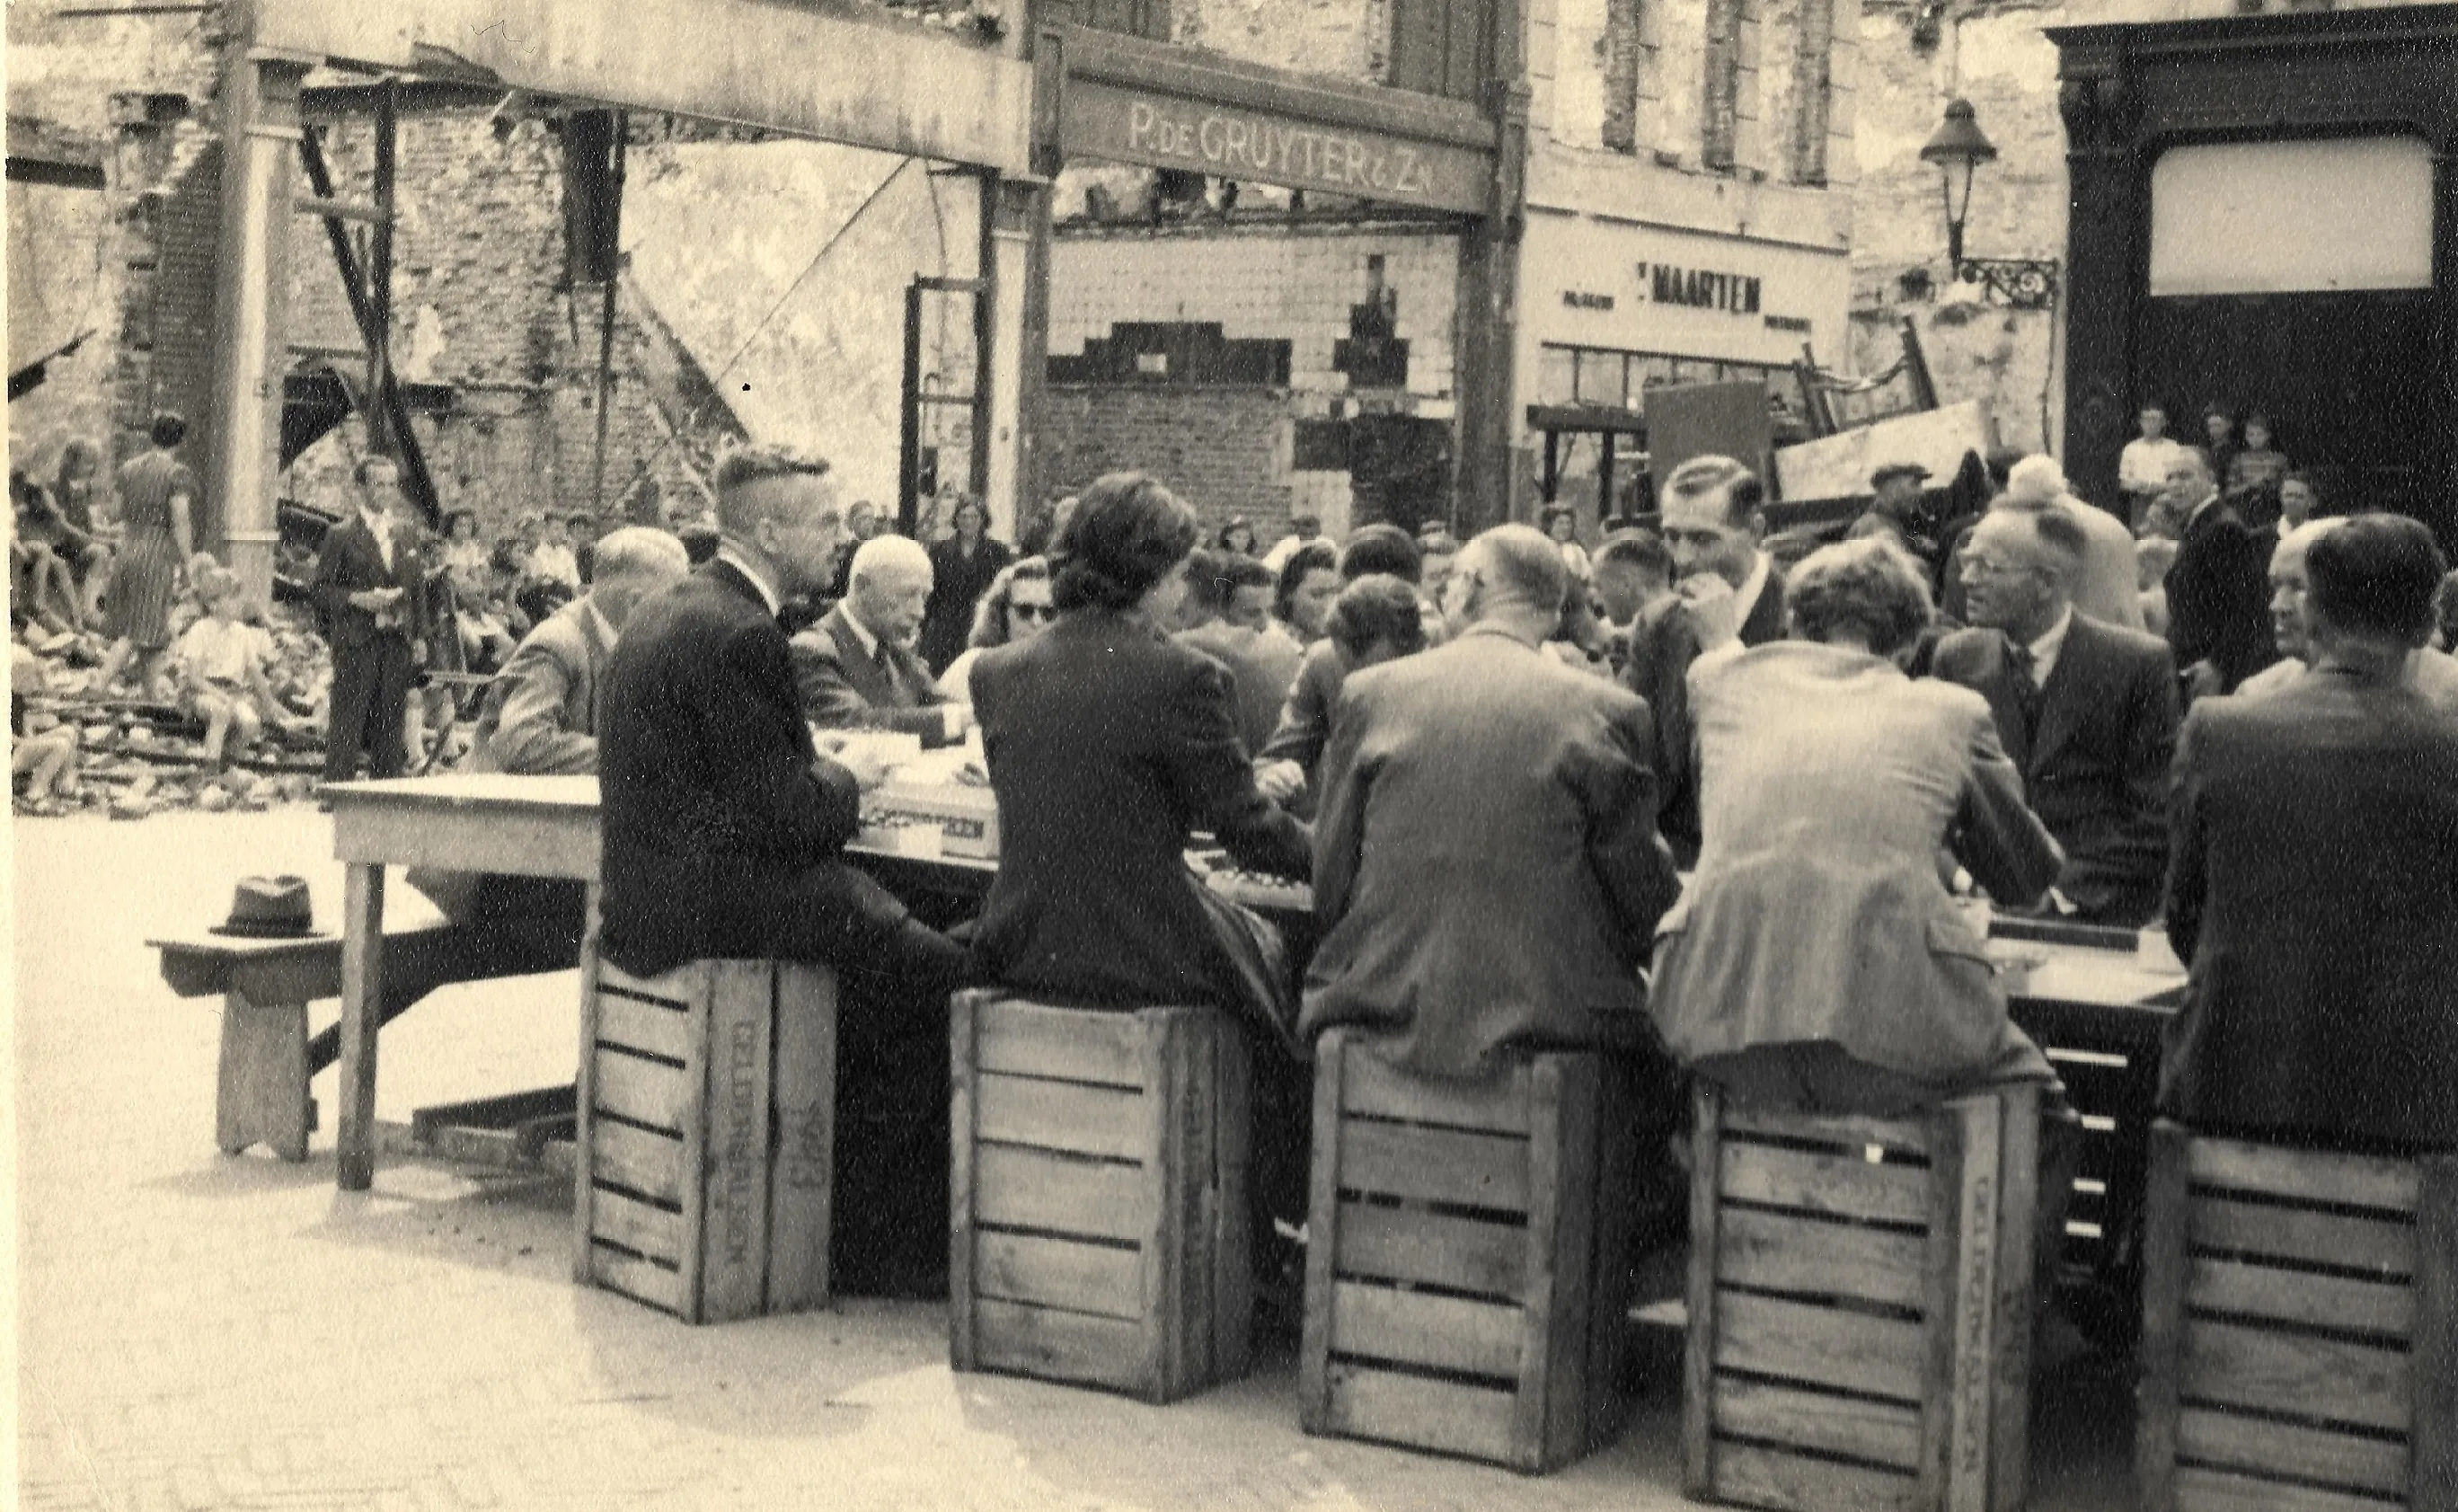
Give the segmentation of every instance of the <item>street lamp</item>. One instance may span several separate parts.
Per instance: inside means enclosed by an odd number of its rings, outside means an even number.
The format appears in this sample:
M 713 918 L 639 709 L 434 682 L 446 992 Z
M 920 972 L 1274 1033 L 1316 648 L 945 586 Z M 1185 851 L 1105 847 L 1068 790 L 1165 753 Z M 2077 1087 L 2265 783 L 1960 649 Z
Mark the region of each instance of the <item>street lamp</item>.
M 2054 259 L 1967 259 L 1964 254 L 1964 234 L 1975 171 L 1979 165 L 1995 160 L 1999 153 L 1979 127 L 1972 105 L 1959 97 L 1948 104 L 1942 123 L 1920 152 L 1920 157 L 1941 169 L 1951 274 L 1958 282 L 1976 282 L 2006 306 L 2027 309 L 2048 308 L 2055 301 L 2059 263 Z

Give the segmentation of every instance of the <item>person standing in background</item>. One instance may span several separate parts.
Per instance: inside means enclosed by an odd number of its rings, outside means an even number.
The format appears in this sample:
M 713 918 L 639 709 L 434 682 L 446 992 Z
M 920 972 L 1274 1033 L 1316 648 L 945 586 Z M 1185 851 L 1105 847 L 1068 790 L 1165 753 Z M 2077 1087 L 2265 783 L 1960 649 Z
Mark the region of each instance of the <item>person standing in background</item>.
M 122 465 L 116 477 L 124 533 L 105 591 L 106 614 L 103 631 L 113 644 L 89 686 L 94 693 L 106 694 L 134 654 L 142 653 L 140 679 L 147 699 L 162 703 L 168 695 L 160 681 L 172 644 L 167 622 L 181 570 L 195 553 L 194 510 L 202 494 L 195 475 L 176 455 L 188 431 L 185 420 L 167 410 L 155 416 L 150 430 L 152 448 Z
M 2166 433 L 2168 415 L 2164 406 L 2155 402 L 2142 404 L 2137 416 L 2138 436 L 2121 449 L 2118 473 L 2119 487 L 2124 503 L 2124 517 L 2130 528 L 2139 532 L 2152 504 L 2166 490 L 2169 472 L 2178 453 L 2186 448 Z
M 975 607 L 989 588 L 1014 560 L 1013 549 L 989 535 L 989 518 L 986 505 L 971 495 L 955 496 L 948 537 L 928 547 L 934 578 L 920 631 L 919 653 L 935 675 L 942 673 L 962 653 L 973 623 Z
M 423 657 L 426 632 L 423 565 L 410 529 L 398 518 L 404 503 L 396 463 L 381 455 L 362 458 L 352 473 L 360 492 L 358 514 L 327 534 L 312 589 L 323 614 L 334 665 L 323 774 L 326 783 L 350 780 L 363 752 L 374 777 L 400 777 L 405 766 L 406 704 L 412 670 Z

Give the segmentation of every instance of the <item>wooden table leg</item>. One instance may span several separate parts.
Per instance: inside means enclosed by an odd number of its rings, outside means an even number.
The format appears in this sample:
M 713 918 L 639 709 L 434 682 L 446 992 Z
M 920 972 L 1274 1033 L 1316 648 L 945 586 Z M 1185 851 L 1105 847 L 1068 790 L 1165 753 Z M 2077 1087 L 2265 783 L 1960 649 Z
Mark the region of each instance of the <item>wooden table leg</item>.
M 374 1167 L 374 1131 L 379 1017 L 383 1001 L 383 909 L 385 876 L 382 864 L 351 863 L 346 870 L 342 992 L 339 1115 L 337 1133 L 338 1186 L 344 1191 L 365 1191 L 371 1186 Z

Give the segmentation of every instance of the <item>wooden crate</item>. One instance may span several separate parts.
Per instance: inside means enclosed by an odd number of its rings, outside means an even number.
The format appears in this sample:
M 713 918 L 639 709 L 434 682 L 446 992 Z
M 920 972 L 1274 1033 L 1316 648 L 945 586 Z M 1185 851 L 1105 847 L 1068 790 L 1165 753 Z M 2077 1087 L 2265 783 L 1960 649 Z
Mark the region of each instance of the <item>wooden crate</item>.
M 2154 1126 L 2146 1229 L 2143 1369 L 2135 1461 L 2143 1512 L 2386 1512 L 2395 1507 L 2458 1512 L 2458 1153 L 2410 1161 L 2363 1157 L 2204 1137 L 2166 1121 Z
M 1537 1054 L 1483 1083 L 1436 1082 L 1406 1075 L 1377 1057 L 1371 1038 L 1339 1029 L 1323 1037 L 1317 1055 L 1306 1300 L 1301 1365 L 1301 1418 L 1306 1432 L 1381 1440 L 1482 1460 L 1533 1474 L 1555 1468 L 1611 1440 L 1627 1419 L 1617 1377 L 1626 1331 L 1628 1197 L 1635 1151 L 1624 1076 L 1599 1054 Z
M 577 1091 L 574 1184 L 577 1276 L 698 1323 L 809 1309 L 826 1303 L 834 1132 L 836 996 L 834 975 L 825 966 L 766 961 L 699 961 L 652 979 L 636 979 L 591 953 L 584 957 L 581 1067 Z
M 1859 1512 L 2011 1512 L 2026 1497 L 2038 1127 L 2038 1089 L 2020 1086 L 1961 1099 L 1924 1116 L 1900 1120 L 1810 1115 L 1735 1105 L 1703 1081 L 1697 1091 L 1683 1420 L 1685 1491 L 1694 1499 L 1789 1509 L 1849 1507 Z
M 1246 1049 L 1236 1024 L 1218 1009 L 1176 1006 L 1116 1012 L 1052 1007 L 984 989 L 958 993 L 952 1004 L 950 1354 L 953 1367 L 1102 1386 L 1165 1404 L 1246 1372 L 1252 1308 L 1247 1197 L 1248 1069 Z

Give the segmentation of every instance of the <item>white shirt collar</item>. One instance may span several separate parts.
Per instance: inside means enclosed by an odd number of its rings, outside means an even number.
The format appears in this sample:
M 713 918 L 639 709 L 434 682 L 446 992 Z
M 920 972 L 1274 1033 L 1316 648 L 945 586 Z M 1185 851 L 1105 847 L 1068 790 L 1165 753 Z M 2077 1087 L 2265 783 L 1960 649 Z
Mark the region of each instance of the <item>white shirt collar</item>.
M 1753 614 L 1767 586 L 1771 572 L 1771 559 L 1765 552 L 1758 551 L 1754 553 L 1751 571 L 1736 592 L 1737 626 L 1745 625 Z
M 617 641 L 619 632 L 595 603 L 593 595 L 585 595 L 581 601 L 585 608 L 585 611 L 594 626 L 596 633 L 606 646 L 611 647 Z
M 2069 605 L 2046 632 L 2029 643 L 2034 682 L 2044 687 L 2053 670 L 2069 633 L 2073 620 L 2073 611 Z
M 844 622 L 853 631 L 866 659 L 874 660 L 878 657 L 880 637 L 863 622 L 848 601 L 841 607 Z
M 766 607 L 772 618 L 781 611 L 781 599 L 775 586 L 770 583 L 764 574 L 728 542 L 719 546 L 715 558 L 731 566 L 750 582 Z

